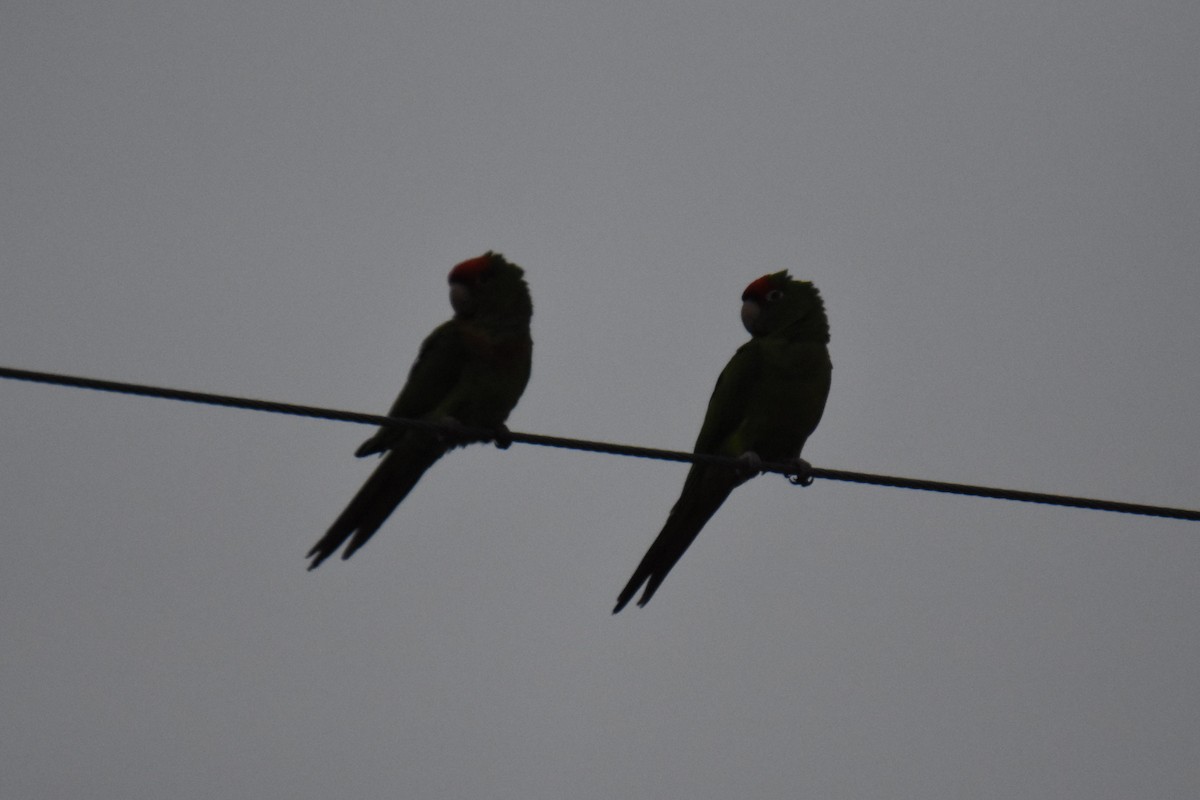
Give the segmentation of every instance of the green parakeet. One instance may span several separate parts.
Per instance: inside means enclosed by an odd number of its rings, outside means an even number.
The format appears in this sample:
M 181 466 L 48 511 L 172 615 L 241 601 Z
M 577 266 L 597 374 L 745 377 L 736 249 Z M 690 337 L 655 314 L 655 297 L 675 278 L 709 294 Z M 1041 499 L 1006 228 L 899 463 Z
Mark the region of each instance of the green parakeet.
M 461 426 L 503 430 L 503 424 L 521 396 L 530 377 L 532 345 L 530 333 L 532 302 L 521 268 L 491 252 L 456 265 L 449 274 L 450 300 L 455 316 L 435 329 L 424 341 L 406 382 L 388 416 L 415 418 Z M 367 542 L 415 485 L 424 472 L 447 451 L 470 442 L 462 437 L 399 427 L 383 427 L 357 449 L 358 458 L 377 453 L 385 454 L 381 463 L 323 537 L 308 552 L 313 570 L 349 539 L 341 558 L 346 559 Z
M 758 473 L 758 463 L 798 461 L 801 450 L 822 416 L 831 382 L 831 363 L 827 348 L 829 329 L 822 299 L 812 283 L 791 278 L 785 270 L 754 280 L 743 293 L 742 321 L 752 338 L 738 349 L 718 378 L 693 452 L 744 458 L 745 468 L 694 464 L 687 475 L 681 494 L 658 535 L 617 600 L 613 613 L 619 612 L 644 583 L 646 587 L 637 605 L 644 606 L 713 514 L 734 489 Z

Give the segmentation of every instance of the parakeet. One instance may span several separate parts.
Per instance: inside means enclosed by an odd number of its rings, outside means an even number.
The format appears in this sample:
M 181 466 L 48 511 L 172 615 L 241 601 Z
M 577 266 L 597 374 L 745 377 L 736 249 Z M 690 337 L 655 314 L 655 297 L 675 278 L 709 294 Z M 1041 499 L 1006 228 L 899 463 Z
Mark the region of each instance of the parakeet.
M 644 583 L 646 587 L 637 605 L 645 606 L 667 575 L 732 490 L 757 474 L 759 463 L 799 461 L 800 452 L 822 416 L 830 386 L 832 367 L 828 351 L 829 329 L 823 301 L 812 283 L 791 278 L 785 270 L 753 280 L 742 295 L 741 320 L 752 338 L 737 350 L 716 382 L 693 452 L 743 458 L 745 468 L 695 464 L 691 467 L 680 495 L 663 527 L 617 600 L 613 613 L 619 612 Z
M 435 329 L 424 341 L 406 382 L 388 416 L 424 419 L 453 426 L 494 429 L 503 432 L 503 424 L 521 396 L 530 377 L 532 346 L 530 331 L 532 303 L 522 269 L 492 251 L 456 265 L 449 274 L 450 300 L 455 316 Z M 312 571 L 349 539 L 341 558 L 346 559 L 369 540 L 432 464 L 454 447 L 470 443 L 464 437 L 399 427 L 382 427 L 356 450 L 358 458 L 378 453 L 385 454 L 381 463 L 325 534 L 308 552 Z

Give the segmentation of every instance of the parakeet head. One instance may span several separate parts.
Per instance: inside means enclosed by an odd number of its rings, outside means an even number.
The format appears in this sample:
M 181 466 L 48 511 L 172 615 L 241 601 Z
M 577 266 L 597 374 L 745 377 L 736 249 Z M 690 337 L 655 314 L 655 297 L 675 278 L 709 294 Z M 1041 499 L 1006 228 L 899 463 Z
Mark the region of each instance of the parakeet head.
M 742 321 L 748 332 L 755 337 L 779 334 L 793 340 L 808 339 L 828 343 L 829 330 L 823 302 L 817 289 L 811 282 L 792 279 L 785 270 L 776 273 L 762 276 L 747 287 L 742 296 L 743 304 L 741 312 Z
M 494 316 L 528 320 L 532 314 L 532 305 L 527 284 L 523 277 L 523 270 L 517 265 L 507 262 L 501 254 L 489 252 L 456 265 L 449 273 L 450 301 L 457 318 L 471 318 Z

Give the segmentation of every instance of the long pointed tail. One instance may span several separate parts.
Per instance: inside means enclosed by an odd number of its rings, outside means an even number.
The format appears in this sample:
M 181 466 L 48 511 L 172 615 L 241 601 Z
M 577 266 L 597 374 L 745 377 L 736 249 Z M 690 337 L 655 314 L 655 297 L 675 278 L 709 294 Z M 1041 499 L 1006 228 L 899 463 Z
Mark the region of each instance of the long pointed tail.
M 407 446 L 388 453 L 383 460 L 321 539 L 311 548 L 306 557 L 313 559 L 308 568 L 314 570 L 349 539 L 341 558 L 347 559 L 371 538 L 416 484 L 425 471 L 444 454 L 445 448 L 438 446 L 413 447 Z
M 646 606 L 669 572 L 696 538 L 700 531 L 737 485 L 741 484 L 728 470 L 709 470 L 689 475 L 680 498 L 672 509 L 661 531 L 648 550 L 619 596 L 613 614 L 620 612 L 645 582 L 645 589 L 637 605 Z

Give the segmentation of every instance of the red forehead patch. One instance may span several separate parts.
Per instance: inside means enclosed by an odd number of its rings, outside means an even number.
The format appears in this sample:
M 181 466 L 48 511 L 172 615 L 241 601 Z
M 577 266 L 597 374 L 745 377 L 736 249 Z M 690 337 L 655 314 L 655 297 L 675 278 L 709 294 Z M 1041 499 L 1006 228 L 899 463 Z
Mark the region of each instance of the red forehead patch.
M 451 271 L 448 279 L 450 283 L 474 283 L 478 278 L 489 266 L 494 255 L 491 251 L 480 256 L 463 262 L 454 267 Z
M 771 275 L 764 275 L 754 281 L 747 287 L 742 296 L 743 301 L 753 298 L 760 299 L 766 296 L 771 288 Z

